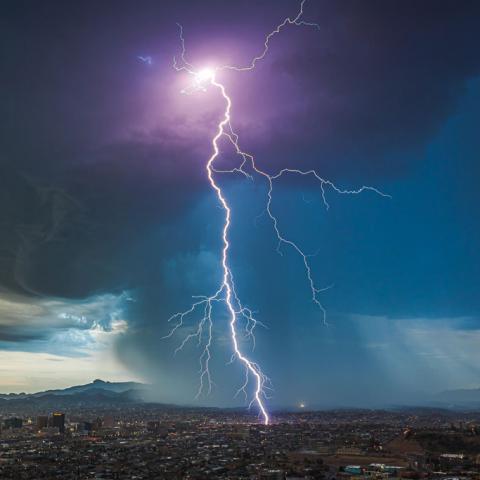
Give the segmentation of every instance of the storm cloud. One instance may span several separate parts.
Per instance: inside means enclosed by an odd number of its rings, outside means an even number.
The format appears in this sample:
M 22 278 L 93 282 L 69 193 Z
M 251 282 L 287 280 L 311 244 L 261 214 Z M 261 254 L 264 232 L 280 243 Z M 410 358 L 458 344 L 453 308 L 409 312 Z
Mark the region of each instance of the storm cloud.
M 233 99 L 233 123 L 245 149 L 255 154 L 259 165 L 270 173 L 286 166 L 315 169 L 345 188 L 370 183 L 393 195 L 391 201 L 368 194 L 352 199 L 328 194 L 332 209 L 325 211 L 315 182 L 280 181 L 272 205 L 284 230 L 315 256 L 311 263 L 321 286 L 336 285 L 323 296 L 334 328 L 322 328 L 318 310 L 311 304 L 300 259 L 286 249 L 279 257 L 271 223 L 264 216 L 266 185 L 259 179 L 223 176 L 220 180 L 233 206 L 232 265 L 240 294 L 270 329 L 259 330 L 256 356 L 275 381 L 277 403 L 295 402 L 288 387 L 301 365 L 309 374 L 295 380 L 308 401 L 318 402 L 325 387 L 329 390 L 328 402 L 350 402 L 358 385 L 346 385 L 351 366 L 362 365 L 368 400 L 374 402 L 374 384 L 367 381 L 373 374 L 388 389 L 392 373 L 407 379 L 412 366 L 395 348 L 395 358 L 405 369 L 377 367 L 392 353 L 393 336 L 402 330 L 414 356 L 423 351 L 430 360 L 435 349 L 427 341 L 430 328 L 443 351 L 450 331 L 457 346 L 467 345 L 469 373 L 454 380 L 461 361 L 450 356 L 451 373 L 445 387 L 473 381 L 474 348 L 457 319 L 468 318 L 475 331 L 480 313 L 478 296 L 480 232 L 473 211 L 478 205 L 478 141 L 475 129 L 480 109 L 479 3 L 471 1 L 310 1 L 306 3 L 305 18 L 319 24 L 320 30 L 289 27 L 271 42 L 269 56 L 252 72 L 220 73 Z M 176 22 L 183 23 L 189 60 L 196 65 L 243 64 L 261 50 L 265 33 L 298 8 L 297 1 L 221 2 L 93 2 L 68 3 L 51 0 L 3 2 L 1 23 L 0 134 L 0 348 L 7 350 L 54 353 L 52 338 L 69 338 L 70 352 L 83 355 L 93 334 L 114 332 L 116 356 L 132 371 L 158 384 L 159 399 L 189 403 L 197 388 L 197 351 L 194 347 L 174 361 L 175 340 L 162 342 L 170 315 L 189 304 L 191 295 L 211 293 L 218 283 L 221 214 L 206 181 L 204 167 L 211 150 L 211 138 L 224 104 L 215 89 L 189 96 L 180 94 L 189 78 L 172 70 L 172 58 L 180 49 Z M 236 378 L 225 366 L 230 354 L 221 313 L 216 327 L 218 391 L 204 403 L 231 404 Z M 411 396 L 431 373 L 427 365 L 413 380 L 394 386 L 399 396 Z M 337 379 L 321 368 L 335 362 L 339 365 Z M 138 60 L 139 54 L 152 56 L 151 66 Z M 437 378 L 428 388 L 443 387 Z M 441 329 L 435 319 L 446 319 Z

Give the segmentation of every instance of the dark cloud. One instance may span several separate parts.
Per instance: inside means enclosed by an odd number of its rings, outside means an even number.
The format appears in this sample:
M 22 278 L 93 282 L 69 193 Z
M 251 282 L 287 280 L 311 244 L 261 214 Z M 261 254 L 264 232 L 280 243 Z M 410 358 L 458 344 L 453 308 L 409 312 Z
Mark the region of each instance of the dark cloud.
M 273 170 L 295 158 L 301 166 L 322 168 L 326 175 L 338 176 L 353 175 L 367 178 L 403 176 L 417 164 L 426 144 L 438 130 L 448 116 L 454 113 L 469 79 L 480 73 L 480 61 L 477 52 L 480 34 L 476 26 L 480 13 L 480 4 L 470 1 L 452 2 L 376 1 L 362 2 L 349 1 L 345 2 L 312 2 L 307 7 L 308 18 L 319 22 L 320 31 L 307 32 L 291 30 L 271 42 L 271 54 L 260 68 L 256 79 L 254 72 L 246 79 L 249 98 L 241 90 L 246 86 L 233 80 L 236 96 L 245 101 L 246 107 L 239 105 L 243 130 L 260 158 Z M 265 110 L 265 102 L 272 107 Z
M 376 340 L 378 325 L 388 325 L 392 318 L 408 318 L 411 326 L 420 318 L 468 318 L 469 329 L 475 332 L 478 312 L 478 227 L 470 210 L 478 199 L 476 167 L 478 108 L 478 84 L 471 81 L 479 72 L 479 3 L 466 1 L 310 1 L 306 5 L 306 18 L 319 23 L 321 30 L 289 28 L 272 41 L 270 53 L 254 72 L 222 74 L 234 101 L 234 127 L 241 135 L 243 148 L 256 154 L 259 165 L 272 172 L 284 166 L 312 167 L 341 184 L 375 184 L 393 195 L 392 201 L 369 195 L 339 199 L 329 192 L 332 210 L 325 212 L 316 183 L 278 182 L 274 204 L 282 229 L 310 252 L 320 251 L 311 263 L 321 285 L 336 284 L 323 298 L 333 322 L 348 318 L 335 332 L 321 330 L 318 310 L 311 305 L 301 260 L 287 249 L 279 257 L 271 223 L 263 215 L 266 184 L 237 177 L 219 178 L 232 205 L 232 266 L 240 293 L 271 329 L 259 332 L 259 349 L 253 353 L 278 382 L 280 399 L 294 402 L 289 381 L 315 399 L 327 380 L 332 398 L 343 393 L 353 399 L 359 384 L 346 387 L 360 357 L 365 379 L 381 375 L 388 390 L 393 384 L 387 376 L 398 368 L 385 368 L 378 344 L 392 341 L 398 330 Z M 188 304 L 191 294 L 210 294 L 218 284 L 221 214 L 205 180 L 205 161 L 211 153 L 211 138 L 223 106 L 215 89 L 189 96 L 179 94 L 189 79 L 171 69 L 172 56 L 180 50 L 175 21 L 184 23 L 189 58 L 197 64 L 245 63 L 262 48 L 264 34 L 298 8 L 298 1 L 224 2 L 81 2 L 73 4 L 53 0 L 42 2 L 21 1 L 6 3 L 1 21 L 0 136 L 0 348 L 48 349 L 58 338 L 79 352 L 98 321 L 102 332 L 113 328 L 107 312 L 116 308 L 110 301 L 98 302 L 109 291 L 117 299 L 123 290 L 134 290 L 136 300 L 127 317 L 130 327 L 117 346 L 117 354 L 130 367 L 170 386 L 167 400 L 189 402 L 195 393 L 198 348 L 194 347 L 173 365 L 174 342 L 159 341 L 168 331 L 167 317 Z M 231 355 L 220 313 L 216 327 L 219 378 L 220 392 L 210 402 L 230 402 L 237 377 L 223 365 Z M 351 312 L 388 317 L 360 334 L 357 322 L 337 312 Z M 137 55 L 152 55 L 152 66 L 138 61 Z M 335 362 L 339 368 L 317 375 L 318 370 Z M 408 340 L 428 337 L 415 331 Z M 306 363 L 308 375 L 296 375 Z M 77 324 L 82 315 L 89 318 L 87 324 Z M 444 331 L 436 332 L 444 347 Z M 78 342 L 68 336 L 81 333 Z M 453 332 L 457 323 L 446 321 Z
M 0 213 L 5 233 L 0 240 L 1 264 L 0 280 L 3 287 L 25 293 L 81 297 L 97 291 L 128 288 L 139 279 L 135 272 L 143 271 L 139 265 L 132 264 L 145 240 L 159 224 L 160 219 L 165 222 L 191 206 L 192 199 L 199 195 L 199 183 L 200 170 L 183 176 L 179 173 L 188 169 L 193 154 L 187 149 L 166 149 L 160 144 L 147 145 L 137 141 L 107 147 L 98 152 L 96 160 L 79 166 L 53 178 L 20 174 L 9 168 L 4 169 L 1 181 L 3 200 L 0 205 Z

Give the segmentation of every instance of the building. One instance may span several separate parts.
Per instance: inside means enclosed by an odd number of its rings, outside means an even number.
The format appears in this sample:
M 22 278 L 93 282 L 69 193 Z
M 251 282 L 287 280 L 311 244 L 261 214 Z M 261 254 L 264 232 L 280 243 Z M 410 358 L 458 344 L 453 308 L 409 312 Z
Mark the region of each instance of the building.
M 344 468 L 344 470 L 345 472 L 352 475 L 359 475 L 363 474 L 363 468 L 359 465 L 349 465 Z
M 59 431 L 62 435 L 65 431 L 65 413 L 55 412 L 52 414 L 51 421 L 51 426 L 53 427 L 57 427 Z
M 92 422 L 85 421 L 81 421 L 83 422 L 78 423 L 77 428 L 77 432 L 83 434 L 90 434 L 92 431 L 93 430 L 93 426 Z
M 37 421 L 36 426 L 37 426 L 37 430 L 40 430 L 47 427 L 48 425 L 48 416 L 44 415 L 37 417 Z

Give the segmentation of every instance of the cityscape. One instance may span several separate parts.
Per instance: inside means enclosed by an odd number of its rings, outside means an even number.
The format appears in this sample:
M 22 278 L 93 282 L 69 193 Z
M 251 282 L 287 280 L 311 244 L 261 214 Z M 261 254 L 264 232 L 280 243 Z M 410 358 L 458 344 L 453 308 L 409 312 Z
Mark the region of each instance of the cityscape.
M 253 416 L 240 411 L 224 411 L 216 409 L 183 409 L 151 404 L 121 406 L 112 404 L 96 407 L 79 407 L 60 412 L 35 411 L 2 413 L 0 478 L 11 479 L 208 479 L 212 478 L 225 479 L 422 479 L 477 478 L 480 474 L 480 413 L 458 413 L 441 410 L 416 409 L 392 411 L 358 410 L 336 410 L 320 412 L 274 413 L 271 425 L 264 426 Z
M 480 480 L 480 0 L 0 0 L 0 480 Z

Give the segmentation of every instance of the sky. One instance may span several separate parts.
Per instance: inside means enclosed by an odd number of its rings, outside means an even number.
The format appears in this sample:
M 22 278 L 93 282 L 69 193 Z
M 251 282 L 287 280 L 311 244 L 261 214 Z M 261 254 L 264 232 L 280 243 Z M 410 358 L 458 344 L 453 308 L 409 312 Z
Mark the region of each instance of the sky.
M 230 264 L 240 297 L 266 326 L 257 329 L 255 350 L 247 341 L 241 343 L 272 381 L 270 406 L 373 406 L 417 402 L 446 389 L 480 387 L 480 225 L 478 221 L 479 188 L 480 59 L 478 55 L 480 4 L 474 1 L 311 0 L 306 3 L 304 20 L 319 24 L 319 29 L 289 26 L 271 41 L 269 55 L 251 72 L 220 72 L 219 77 L 232 98 L 232 121 L 244 149 L 254 154 L 258 165 L 271 174 L 287 167 L 315 170 L 344 189 L 371 185 L 392 196 L 386 199 L 369 191 L 353 197 L 326 191 L 330 208 L 326 211 L 318 184 L 309 178 L 282 177 L 275 185 L 272 207 L 284 232 L 308 253 L 317 285 L 331 287 L 320 296 L 327 313 L 328 327 L 312 299 L 301 258 L 284 245 L 279 256 L 274 230 L 265 212 L 267 186 L 261 178 L 219 173 L 217 177 L 232 208 Z M 38 391 L 102 379 L 113 381 L 135 379 L 153 384 L 156 400 L 186 404 L 229 406 L 242 404 L 243 398 L 233 396 L 244 380 L 239 362 L 229 365 L 231 351 L 226 314 L 219 309 L 215 315 L 211 370 L 215 385 L 211 394 L 197 398 L 199 350 L 194 342 L 174 356 L 175 347 L 196 326 L 193 318 L 167 340 L 169 316 L 190 306 L 193 295 L 210 295 L 219 285 L 222 213 L 206 178 L 205 165 L 224 105 L 215 88 L 182 95 L 192 78 L 171 68 L 173 56 L 182 52 L 176 22 L 183 24 L 188 59 L 198 67 L 245 63 L 262 51 L 265 34 L 299 9 L 295 0 L 244 2 L 199 1 L 79 2 L 6 0 L 1 7 L 0 145 L 0 392 Z M 217 164 L 229 168 L 239 161 L 225 148 Z

